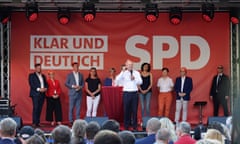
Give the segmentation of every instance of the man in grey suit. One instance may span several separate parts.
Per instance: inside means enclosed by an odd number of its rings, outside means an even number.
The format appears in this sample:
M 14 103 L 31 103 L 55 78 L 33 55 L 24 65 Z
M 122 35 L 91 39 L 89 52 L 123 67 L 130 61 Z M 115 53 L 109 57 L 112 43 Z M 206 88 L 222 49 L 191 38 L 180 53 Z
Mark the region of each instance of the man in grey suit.
M 82 95 L 82 89 L 84 85 L 84 80 L 83 76 L 79 71 L 79 64 L 76 62 L 75 61 L 72 65 L 73 69 L 73 72 L 69 73 L 66 80 L 65 85 L 69 90 L 68 92 L 69 96 L 69 121 L 72 125 L 73 121 L 73 114 L 74 106 L 76 109 L 76 119 L 80 119 L 80 111 Z

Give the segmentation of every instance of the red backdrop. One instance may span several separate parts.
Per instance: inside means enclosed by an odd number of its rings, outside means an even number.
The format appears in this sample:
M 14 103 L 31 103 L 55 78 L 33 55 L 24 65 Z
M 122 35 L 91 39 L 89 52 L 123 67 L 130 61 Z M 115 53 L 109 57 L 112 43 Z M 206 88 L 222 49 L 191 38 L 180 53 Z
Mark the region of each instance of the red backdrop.
M 34 62 L 42 62 L 43 73 L 47 74 L 47 70 L 52 69 L 56 69 L 56 78 L 60 80 L 63 91 L 61 98 L 64 116 L 63 120 L 67 122 L 68 104 L 68 100 L 67 89 L 64 85 L 67 73 L 71 72 L 71 62 L 78 60 L 80 63 L 80 69 L 86 79 L 88 73 L 88 69 L 92 66 L 97 67 L 99 76 L 103 79 L 107 77 L 109 68 L 114 67 L 119 71 L 121 66 L 128 58 L 135 62 L 135 68 L 140 69 L 140 65 L 144 62 L 150 62 L 152 66 L 152 71 L 154 79 L 153 83 L 153 93 L 151 101 L 151 115 L 156 117 L 158 104 L 157 101 L 158 91 L 156 87 L 157 80 L 161 74 L 160 70 L 163 66 L 171 69 L 169 74 L 174 80 L 179 74 L 179 68 L 185 65 L 188 69 L 188 75 L 192 77 L 194 87 L 191 96 L 192 98 L 189 104 L 188 111 L 188 120 L 192 123 L 198 123 L 198 108 L 193 106 L 195 101 L 208 101 L 207 106 L 203 110 L 205 123 L 208 116 L 212 116 L 212 103 L 209 99 L 209 92 L 212 78 L 216 73 L 216 67 L 220 64 L 224 65 L 227 74 L 229 74 L 229 58 L 230 52 L 229 31 L 229 17 L 228 13 L 216 13 L 213 22 L 208 23 L 201 19 L 201 13 L 184 13 L 182 23 L 178 25 L 172 25 L 169 21 L 168 13 L 160 13 L 158 20 L 154 23 L 147 22 L 144 17 L 144 13 L 97 13 L 95 20 L 89 23 L 85 22 L 79 13 L 72 13 L 70 24 L 64 25 L 59 24 L 57 20 L 56 13 L 40 13 L 37 22 L 30 22 L 26 20 L 24 13 L 13 13 L 11 25 L 11 51 L 10 60 L 11 70 L 10 77 L 11 91 L 10 96 L 13 104 L 17 104 L 16 111 L 18 115 L 22 117 L 25 123 L 31 123 L 32 103 L 29 94 L 28 75 L 33 69 Z M 82 102 L 81 117 L 85 117 L 86 105 L 85 96 Z M 175 101 L 172 102 L 171 119 L 174 120 L 175 106 Z M 99 108 L 98 116 L 103 115 L 103 103 L 101 102 Z M 45 107 L 44 105 L 42 116 L 42 121 L 45 121 Z

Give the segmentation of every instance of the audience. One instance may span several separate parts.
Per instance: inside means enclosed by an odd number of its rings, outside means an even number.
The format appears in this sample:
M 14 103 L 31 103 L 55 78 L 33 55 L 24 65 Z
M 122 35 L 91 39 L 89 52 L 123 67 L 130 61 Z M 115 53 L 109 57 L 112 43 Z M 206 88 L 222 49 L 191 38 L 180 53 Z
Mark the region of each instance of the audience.
M 193 144 L 197 141 L 195 140 L 192 138 L 191 138 L 190 134 L 191 128 L 190 124 L 187 122 L 184 121 L 180 123 L 179 124 L 176 131 L 178 138 L 178 140 L 173 144 Z
M 99 124 L 97 122 L 93 121 L 91 121 L 91 123 L 90 121 L 86 127 L 86 144 L 93 144 L 94 136 L 99 132 L 101 128 Z
M 160 128 L 157 133 L 156 136 L 156 144 L 168 144 L 171 137 L 171 134 L 169 129 L 165 128 Z
M 222 143 L 223 143 L 223 136 L 222 135 L 218 130 L 214 129 L 208 129 L 205 135 L 204 139 L 210 139 L 217 140 Z
M 34 135 L 30 137 L 30 138 L 26 140 L 26 144 L 45 144 L 45 143 L 41 136 L 40 136 L 36 134 L 34 134 Z
M 41 137 L 44 141 L 46 144 L 47 140 L 45 134 L 44 136 L 44 131 L 38 128 L 37 128 L 34 130 L 35 134 L 36 134 Z
M 84 138 L 85 136 L 87 123 L 86 121 L 81 119 L 76 119 L 78 120 L 75 120 L 73 124 L 72 129 L 73 136 L 71 140 L 71 144 L 84 144 L 85 142 Z
M 105 130 L 111 130 L 117 133 L 119 132 L 120 128 L 120 127 L 119 123 L 115 120 L 112 119 L 110 120 L 105 121 L 102 125 L 102 128 L 100 129 Z
M 19 133 L 19 137 L 20 137 L 25 140 L 29 139 L 30 137 L 34 135 L 35 131 L 34 133 L 34 130 L 32 126 L 24 126 L 20 129 Z
M 17 127 L 17 123 L 11 118 L 6 118 L 2 120 L 1 120 L 0 124 L 0 128 L 1 136 L 0 144 L 15 144 L 14 140 L 15 138 Z
M 229 127 L 231 130 L 231 119 L 227 121 L 227 126 L 219 122 L 212 122 L 208 124 L 208 128 L 206 133 L 201 133 L 204 131 L 199 131 L 198 141 L 190 136 L 191 127 L 188 122 L 182 122 L 177 125 L 176 131 L 174 130 L 174 126 L 171 120 L 167 118 L 162 118 L 160 119 L 152 117 L 147 122 L 146 130 L 147 136 L 146 136 L 137 140 L 133 132 L 129 131 L 123 131 L 119 132 L 119 123 L 115 120 L 108 120 L 103 123 L 102 127 L 96 122 L 93 121 L 88 123 L 84 120 L 79 119 L 75 120 L 71 130 L 68 126 L 60 125 L 53 129 L 50 136 L 52 141 L 47 141 L 44 131 L 38 128 L 34 130 L 32 126 L 23 126 L 19 131 L 16 138 L 17 124 L 12 118 L 6 118 L 0 121 L 0 144 L 174 144 L 230 144 L 231 142 L 230 132 Z M 194 131 L 195 133 L 198 131 Z
M 169 118 L 165 117 L 164 117 L 160 119 L 161 127 L 159 128 L 167 128 L 169 130 L 170 134 L 170 140 L 171 142 L 175 142 L 177 140 L 177 136 L 175 131 L 175 127 L 173 123 Z
M 118 134 L 122 140 L 122 143 L 125 144 L 135 144 L 135 138 L 134 134 L 130 131 L 125 130 L 118 133 Z
M 94 138 L 94 144 L 123 144 L 121 139 L 119 135 L 115 132 L 110 130 L 102 130 L 98 132 Z
M 54 128 L 52 132 L 52 136 L 54 141 L 54 144 L 69 144 L 71 140 L 71 129 L 69 127 L 62 125 L 58 125 L 58 126 Z
M 151 144 L 149 143 L 153 144 L 155 141 L 155 135 L 160 128 L 161 126 L 160 122 L 158 118 L 153 118 L 155 117 L 151 118 L 147 121 L 146 131 L 148 136 L 143 138 L 139 139 L 136 140 L 136 144 Z

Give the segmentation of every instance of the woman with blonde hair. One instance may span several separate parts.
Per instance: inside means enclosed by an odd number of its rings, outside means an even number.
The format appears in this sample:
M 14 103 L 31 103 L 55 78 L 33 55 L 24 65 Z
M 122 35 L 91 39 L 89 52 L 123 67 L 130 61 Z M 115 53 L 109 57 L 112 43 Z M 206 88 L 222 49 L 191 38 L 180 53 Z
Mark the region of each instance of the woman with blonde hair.
M 170 140 L 174 142 L 177 140 L 177 136 L 175 131 L 175 127 L 173 123 L 169 118 L 165 117 L 164 117 L 160 119 L 161 127 L 159 128 L 167 128 L 170 132 Z
M 204 139 L 210 139 L 217 140 L 223 144 L 224 143 L 223 136 L 218 130 L 214 129 L 208 129 L 205 135 Z

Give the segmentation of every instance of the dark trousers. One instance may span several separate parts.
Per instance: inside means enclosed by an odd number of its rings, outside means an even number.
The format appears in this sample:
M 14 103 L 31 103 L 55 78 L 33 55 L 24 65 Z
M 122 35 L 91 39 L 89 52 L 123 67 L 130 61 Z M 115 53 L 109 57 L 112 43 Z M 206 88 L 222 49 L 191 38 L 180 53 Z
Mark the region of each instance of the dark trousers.
M 214 116 L 218 116 L 219 110 L 219 106 L 222 105 L 223 107 L 224 112 L 224 116 L 228 116 L 229 114 L 228 110 L 227 101 L 225 98 L 225 96 L 218 94 L 217 95 L 213 97 L 214 111 Z
M 49 121 L 53 121 L 53 115 L 55 115 L 55 121 L 57 122 L 61 122 L 62 120 L 62 110 L 61 105 L 60 98 L 55 99 L 51 97 L 52 98 L 48 97 L 47 96 L 47 101 L 46 116 L 46 120 Z
M 131 119 L 132 120 L 133 128 L 136 129 L 137 127 L 137 117 L 138 101 L 138 93 L 136 92 L 124 92 L 123 95 L 124 112 L 124 125 L 125 129 L 128 129 L 131 123 Z
M 39 125 L 40 121 L 40 119 L 42 108 L 44 102 L 45 94 L 43 93 L 41 93 L 37 96 L 32 96 L 33 107 L 32 116 L 32 123 L 36 125 Z

